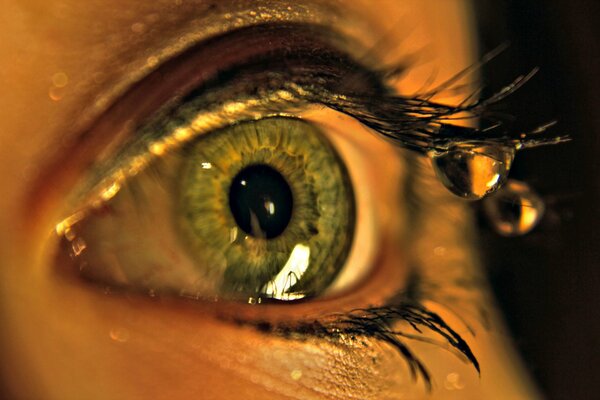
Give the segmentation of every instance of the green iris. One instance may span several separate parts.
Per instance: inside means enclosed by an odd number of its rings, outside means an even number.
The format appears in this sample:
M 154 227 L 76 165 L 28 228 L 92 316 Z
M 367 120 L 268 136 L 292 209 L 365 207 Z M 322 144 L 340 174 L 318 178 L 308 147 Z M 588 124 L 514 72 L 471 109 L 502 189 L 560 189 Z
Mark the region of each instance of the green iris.
M 345 260 L 352 241 L 354 226 L 354 198 L 346 169 L 335 150 L 322 133 L 313 125 L 298 119 L 277 117 L 241 123 L 212 133 L 194 143 L 186 151 L 186 156 L 180 172 L 179 209 L 181 213 L 180 226 L 183 237 L 199 261 L 198 267 L 207 269 L 205 276 L 213 277 L 221 297 L 233 299 L 268 298 L 290 300 L 322 293 L 335 278 Z

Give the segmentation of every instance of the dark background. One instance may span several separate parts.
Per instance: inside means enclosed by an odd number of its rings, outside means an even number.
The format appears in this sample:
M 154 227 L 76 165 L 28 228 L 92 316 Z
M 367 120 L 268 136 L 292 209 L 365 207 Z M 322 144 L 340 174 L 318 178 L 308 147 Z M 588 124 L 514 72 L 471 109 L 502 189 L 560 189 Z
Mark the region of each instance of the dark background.
M 502 238 L 487 229 L 484 218 L 480 218 L 486 259 L 493 288 L 524 359 L 545 395 L 550 399 L 587 399 L 600 398 L 599 350 L 600 322 L 598 290 L 600 286 L 599 261 L 598 209 L 600 176 L 596 154 L 600 147 L 600 60 L 599 56 L 600 24 L 600 1 L 520 0 L 476 0 L 482 52 L 489 51 L 508 40 L 510 48 L 484 68 L 484 84 L 488 94 L 537 66 L 542 67 L 539 74 L 498 108 L 518 117 L 510 129 L 526 131 L 555 118 L 560 122 L 551 132 L 559 135 L 569 134 L 573 140 L 569 143 L 524 151 L 518 154 L 510 176 L 528 182 L 544 199 L 548 209 L 538 228 L 528 235 L 517 238 Z

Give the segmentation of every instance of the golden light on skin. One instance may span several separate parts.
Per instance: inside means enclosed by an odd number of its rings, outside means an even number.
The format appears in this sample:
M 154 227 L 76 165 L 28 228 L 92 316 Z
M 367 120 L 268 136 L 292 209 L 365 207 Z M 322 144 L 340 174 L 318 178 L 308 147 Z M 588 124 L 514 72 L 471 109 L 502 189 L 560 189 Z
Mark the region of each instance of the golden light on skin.
M 0 97 L 0 170 L 7 171 L 0 200 L 0 252 L 3 256 L 1 283 L 3 377 L 9 389 L 23 397 L 42 398 L 196 398 L 200 392 L 205 399 L 234 398 L 304 398 L 427 398 L 418 385 L 414 385 L 389 349 L 348 345 L 344 351 L 333 343 L 317 341 L 300 342 L 279 338 L 265 338 L 249 328 L 242 328 L 142 299 L 127 301 L 120 297 L 101 296 L 85 285 L 60 277 L 51 269 L 48 234 L 60 216 L 58 204 L 37 222 L 38 229 L 24 236 L 22 220 L 28 216 L 21 206 L 38 172 L 132 83 L 154 68 L 146 60 L 156 56 L 159 63 L 207 36 L 263 18 L 322 22 L 361 37 L 367 47 L 385 35 L 388 43 L 402 43 L 407 47 L 389 48 L 387 61 L 401 60 L 403 55 L 429 47 L 427 60 L 397 82 L 399 90 L 417 92 L 436 70 L 434 86 L 473 63 L 475 56 L 469 4 L 461 1 L 380 1 L 375 9 L 370 1 L 223 1 L 213 10 L 206 1 L 91 0 L 85 1 L 32 0 L 6 3 L 0 16 L 0 64 L 3 75 L 13 78 L 3 83 L 4 96 Z M 462 330 L 484 368 L 480 380 L 469 367 L 456 362 L 454 356 L 423 344 L 414 344 L 440 382 L 430 398 L 536 399 L 490 306 L 493 327 L 490 331 L 476 324 L 477 336 Z M 423 165 L 418 179 L 430 201 L 422 206 L 420 234 L 412 251 L 421 261 L 427 280 L 441 284 L 461 275 L 477 276 L 479 268 L 470 245 L 471 238 L 455 230 L 468 225 L 469 215 L 458 200 L 453 200 L 426 170 L 431 166 Z M 68 84 L 50 98 L 48 85 L 58 70 L 68 75 Z M 429 304 L 453 326 L 463 326 L 460 320 L 440 304 Z M 488 304 L 490 299 L 447 286 L 447 295 L 473 296 L 472 300 Z M 387 247 L 382 263 L 398 262 L 398 249 Z M 74 214 L 69 222 L 55 227 L 64 233 L 81 215 Z M 414 21 L 408 39 L 399 21 Z M 143 36 L 131 29 L 138 22 L 148 27 Z M 194 133 L 184 129 L 179 140 L 186 140 Z M 374 356 L 381 362 L 376 368 L 370 361 Z M 446 248 L 442 258 L 434 249 Z M 445 101 L 459 101 L 459 97 L 449 96 Z M 336 382 L 348 383 L 339 387 L 331 386 Z M 143 167 L 142 159 L 134 169 Z M 440 266 L 448 269 L 440 275 Z

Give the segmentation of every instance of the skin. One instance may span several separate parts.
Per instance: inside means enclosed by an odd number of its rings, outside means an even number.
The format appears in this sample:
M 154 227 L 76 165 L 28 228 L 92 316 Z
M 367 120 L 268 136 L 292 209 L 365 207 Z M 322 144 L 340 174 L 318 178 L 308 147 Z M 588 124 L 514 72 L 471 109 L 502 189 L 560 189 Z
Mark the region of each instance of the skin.
M 0 200 L 0 230 L 3 383 L 11 398 L 85 399 L 194 398 L 212 399 L 253 398 L 470 399 L 529 399 L 537 397 L 511 346 L 484 285 L 468 289 L 452 284 L 460 278 L 477 280 L 481 273 L 473 246 L 469 215 L 462 201 L 454 199 L 433 177 L 427 160 L 414 160 L 371 135 L 354 135 L 343 151 L 346 161 L 362 157 L 364 181 L 377 172 L 391 177 L 389 187 L 369 187 L 371 195 L 362 195 L 375 211 L 378 230 L 369 246 L 375 246 L 380 256 L 370 258 L 376 264 L 374 278 L 354 292 L 312 305 L 308 303 L 284 310 L 272 308 L 233 308 L 235 312 L 279 318 L 348 310 L 374 302 L 398 287 L 389 287 L 390 280 L 404 284 L 409 261 L 418 261 L 426 284 L 444 285 L 444 290 L 427 298 L 428 305 L 468 340 L 481 365 L 481 376 L 455 356 L 432 345 L 415 343 L 413 348 L 430 370 L 435 382 L 431 394 L 412 381 L 403 360 L 389 348 L 369 339 L 367 347 L 351 342 L 333 343 L 323 339 L 293 340 L 272 336 L 216 318 L 207 305 L 182 306 L 176 301 L 155 301 L 137 295 L 109 296 L 77 279 L 63 279 L 57 271 L 57 241 L 52 231 L 64 209 L 60 196 L 37 199 L 41 212 L 28 213 L 32 192 L 43 169 L 67 156 L 68 145 L 135 81 L 141 79 L 157 64 L 205 37 L 266 18 L 326 23 L 345 34 L 360 39 L 367 48 L 377 47 L 380 61 L 388 64 L 419 53 L 412 71 L 394 83 L 399 92 L 409 94 L 420 90 L 433 75 L 432 88 L 477 60 L 468 2 L 459 1 L 380 1 L 374 9 L 371 1 L 289 1 L 297 13 L 285 13 L 289 2 L 220 2 L 217 8 L 207 8 L 208 1 L 85 1 L 32 0 L 5 4 L 0 17 L 0 68 L 4 90 L 0 100 L 0 170 L 4 171 Z M 416 226 L 402 246 L 391 245 L 385 236 L 407 237 L 406 211 L 396 197 L 409 175 L 416 179 L 417 196 L 427 199 L 416 214 Z M 312 121 L 326 123 L 339 134 L 364 130 L 356 121 L 338 115 L 334 127 L 329 110 L 306 114 Z M 489 324 L 474 316 L 475 303 L 487 311 Z M 435 98 L 451 104 L 461 99 L 448 95 Z M 477 336 L 471 334 L 460 317 L 467 321 Z M 69 184 L 56 183 L 65 193 Z M 283 10 L 266 17 L 264 11 Z

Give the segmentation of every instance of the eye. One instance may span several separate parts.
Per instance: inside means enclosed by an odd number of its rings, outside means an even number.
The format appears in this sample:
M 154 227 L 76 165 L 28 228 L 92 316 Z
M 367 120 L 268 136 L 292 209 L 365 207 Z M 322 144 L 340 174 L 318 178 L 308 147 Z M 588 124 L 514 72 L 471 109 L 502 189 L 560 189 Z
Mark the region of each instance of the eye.
M 57 226 L 65 251 L 71 255 L 74 272 L 88 281 L 111 289 L 186 297 L 201 300 L 228 300 L 257 303 L 273 300 L 294 300 L 335 295 L 355 287 L 370 274 L 379 229 L 384 225 L 372 211 L 373 184 L 365 179 L 373 168 L 369 153 L 386 148 L 390 158 L 398 158 L 391 146 L 367 131 L 340 133 L 335 124 L 322 122 L 333 115 L 344 126 L 344 117 L 332 110 L 318 110 L 310 116 L 299 118 L 309 104 L 301 105 L 295 97 L 309 88 L 307 74 L 316 80 L 327 62 L 349 69 L 357 77 L 369 75 L 354 64 L 340 63 L 341 53 L 332 56 L 333 50 L 323 48 L 320 54 L 311 49 L 313 60 L 308 60 L 286 54 L 283 65 L 272 42 L 267 55 L 259 54 L 205 80 L 201 87 L 184 92 L 169 87 L 177 96 L 138 122 L 130 138 L 110 157 L 105 157 L 74 192 L 70 215 Z M 266 74 L 256 70 L 256 58 L 272 66 Z M 305 83 L 294 93 L 281 90 L 279 85 L 289 88 L 296 81 Z M 372 76 L 372 90 L 381 90 Z M 254 99 L 257 93 L 268 100 Z M 277 105 L 282 99 L 290 104 Z M 365 90 L 358 85 L 354 90 Z
M 77 236 L 68 243 L 74 253 L 81 275 L 97 283 L 157 293 L 167 293 L 202 299 L 261 301 L 265 299 L 294 300 L 323 294 L 343 272 L 354 237 L 355 227 L 355 197 L 345 163 L 332 143 L 315 124 L 300 119 L 276 117 L 243 122 L 211 132 L 176 151 L 165 154 L 116 189 L 111 187 L 110 198 L 91 208 L 89 214 L 72 229 L 71 235 Z M 364 276 L 368 265 L 349 265 L 351 275 Z M 73 250 L 73 242 L 81 249 Z

